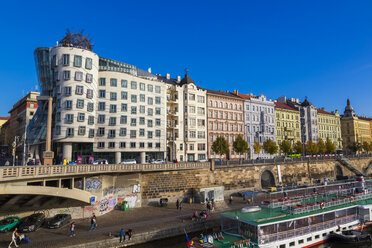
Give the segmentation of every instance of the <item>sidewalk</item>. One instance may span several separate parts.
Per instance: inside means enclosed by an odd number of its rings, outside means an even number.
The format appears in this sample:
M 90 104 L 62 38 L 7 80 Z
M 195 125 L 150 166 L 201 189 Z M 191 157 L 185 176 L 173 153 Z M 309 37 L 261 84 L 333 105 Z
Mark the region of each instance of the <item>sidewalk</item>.
M 26 234 L 30 240 L 29 244 L 22 243 L 20 247 L 39 248 L 46 248 L 51 247 L 55 248 L 62 247 L 113 247 L 112 245 L 117 239 L 117 245 L 119 245 L 118 234 L 121 228 L 128 229 L 133 229 L 133 239 L 126 244 L 140 243 L 155 238 L 163 238 L 176 235 L 176 229 L 191 228 L 191 229 L 198 228 L 202 230 L 205 227 L 218 225 L 219 213 L 230 210 L 239 209 L 247 205 L 242 199 L 236 197 L 231 206 L 229 206 L 225 203 L 217 203 L 216 211 L 211 214 L 211 218 L 205 223 L 193 223 L 191 219 L 192 214 L 196 211 L 205 210 L 205 205 L 201 204 L 192 204 L 182 203 L 182 211 L 177 210 L 175 204 L 171 203 L 166 207 L 145 207 L 124 211 L 115 210 L 97 218 L 97 229 L 94 231 L 89 231 L 90 223 L 89 219 L 76 220 L 76 236 L 71 238 L 69 235 L 69 225 L 59 229 L 51 229 L 41 228 L 35 232 Z M 11 233 L 0 234 L 0 247 L 6 247 L 10 243 Z M 84 244 L 95 242 L 89 246 Z M 196 230 L 186 230 L 190 232 Z M 102 246 L 98 245 L 102 242 Z

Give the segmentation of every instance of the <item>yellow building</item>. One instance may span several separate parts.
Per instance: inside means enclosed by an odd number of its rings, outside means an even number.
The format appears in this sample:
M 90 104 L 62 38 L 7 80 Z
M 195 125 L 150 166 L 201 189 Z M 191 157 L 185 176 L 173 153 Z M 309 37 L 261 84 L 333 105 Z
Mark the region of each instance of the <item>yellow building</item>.
M 284 140 L 289 141 L 293 146 L 297 141 L 301 141 L 300 116 L 300 112 L 297 110 L 284 103 L 279 102 L 275 102 L 275 110 L 276 132 L 276 140 L 278 145 Z
M 350 104 L 349 98 L 347 101 L 347 105 L 345 109 L 344 114 L 341 119 L 341 129 L 343 144 L 343 149 L 349 151 L 350 151 L 349 147 L 356 144 L 363 144 L 363 142 L 371 142 L 371 130 L 370 121 L 356 116 L 355 112 Z
M 318 126 L 319 138 L 323 139 L 324 143 L 328 139 L 332 141 L 335 145 L 337 150 L 338 149 L 342 149 L 342 145 L 341 128 L 340 116 L 337 110 L 333 113 L 328 112 L 324 110 L 324 108 L 320 109 L 317 109 L 318 121 Z

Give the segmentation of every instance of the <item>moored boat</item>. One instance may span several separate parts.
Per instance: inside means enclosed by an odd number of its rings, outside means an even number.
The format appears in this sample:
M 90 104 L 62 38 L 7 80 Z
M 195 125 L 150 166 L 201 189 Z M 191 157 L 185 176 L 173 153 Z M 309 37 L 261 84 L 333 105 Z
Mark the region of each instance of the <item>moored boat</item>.
M 334 242 L 343 243 L 354 243 L 352 244 L 363 242 L 371 242 L 372 240 L 372 238 L 370 234 L 359 231 L 353 230 L 346 230 L 348 231 L 343 231 L 340 233 L 332 233 L 330 236 L 330 241 Z

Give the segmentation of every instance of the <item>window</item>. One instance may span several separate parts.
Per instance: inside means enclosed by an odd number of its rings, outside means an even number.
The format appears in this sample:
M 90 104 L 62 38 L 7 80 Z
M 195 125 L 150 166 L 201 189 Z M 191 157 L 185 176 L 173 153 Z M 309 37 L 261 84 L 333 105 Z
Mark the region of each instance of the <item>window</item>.
M 137 95 L 131 95 L 131 102 L 136 103 L 137 101 Z
M 126 136 L 127 132 L 127 129 L 125 128 L 120 128 L 120 132 L 119 135 L 122 136 Z
M 121 87 L 123 88 L 127 88 L 127 80 L 121 80 Z
M 99 98 L 105 98 L 106 94 L 105 95 L 106 91 L 104 90 L 99 90 Z
M 278 247 L 280 248 L 285 248 L 286 246 L 287 245 L 283 244 Z
M 148 105 L 153 105 L 153 98 L 152 97 L 148 97 Z
M 156 130 L 155 133 L 155 137 L 161 137 L 161 130 Z
M 90 125 L 94 124 L 94 116 L 89 116 L 88 119 L 88 124 Z
M 134 142 L 130 142 L 130 147 L 132 148 L 136 148 L 136 143 Z
M 141 91 L 145 91 L 145 84 L 144 83 L 140 83 L 140 87 L 139 87 Z
M 77 121 L 79 122 L 83 122 L 85 119 L 85 113 L 78 113 L 78 117 Z
M 153 143 L 149 142 L 148 144 L 148 148 L 152 148 L 153 147 Z
M 292 243 L 289 243 L 290 248 L 291 246 L 295 246 L 295 242 L 290 242 Z
M 120 142 L 119 145 L 120 148 L 126 148 L 126 142 Z
M 99 127 L 97 131 L 97 136 L 104 136 L 105 132 L 105 128 L 103 127 Z
M 155 93 L 161 93 L 161 87 L 159 86 L 155 86 Z
M 111 104 L 110 107 L 110 113 L 116 113 L 117 111 L 116 105 L 115 104 Z
M 310 241 L 312 241 L 312 237 L 308 237 L 307 239 L 308 243 Z
M 322 236 L 323 237 L 327 236 L 327 233 L 323 233 Z
M 140 137 L 144 137 L 145 135 L 145 129 L 139 129 L 139 135 Z
M 110 86 L 113 87 L 117 87 L 117 79 L 113 78 L 111 78 L 110 81 Z
M 115 142 L 108 142 L 108 148 L 115 148 Z
M 89 129 L 89 136 L 90 138 L 94 137 L 94 129 Z
M 85 135 L 86 131 L 86 127 L 84 126 L 79 126 L 78 131 L 78 135 Z
M 127 116 L 122 115 L 120 118 L 120 124 L 127 124 Z
M 88 83 L 92 83 L 93 81 L 93 75 L 88 73 L 86 75 L 86 82 Z
M 105 86 L 106 84 L 106 78 L 100 78 L 99 86 Z
M 153 138 L 153 132 L 152 131 L 148 131 L 148 138 Z
M 206 147 L 204 143 L 200 143 L 202 144 L 198 144 L 198 151 L 205 151 L 205 149 Z
M 116 124 L 116 117 L 110 117 L 109 120 L 109 125 L 111 126 L 115 126 Z
M 140 142 L 139 145 L 140 148 L 144 148 L 145 147 L 144 142 Z
M 66 113 L 65 118 L 66 123 L 73 123 L 74 115 L 72 114 L 67 114 Z
M 131 81 L 131 89 L 137 89 L 137 82 L 133 81 Z
M 70 55 L 68 54 L 63 54 L 63 64 L 64 66 L 68 66 L 69 65 L 69 61 Z
M 138 119 L 134 118 L 131 118 L 131 124 L 129 125 L 134 126 L 136 126 L 136 120 Z
M 80 99 L 79 100 L 78 98 L 76 107 L 80 109 L 84 108 L 84 100 Z
M 153 127 L 153 121 L 152 120 L 148 120 L 148 125 L 146 126 L 150 127 Z
M 57 65 L 57 60 L 56 55 L 53 55 L 52 59 L 52 63 L 51 63 L 53 67 L 56 67 Z
M 319 239 L 320 237 L 320 235 L 315 235 L 315 239 Z
M 59 81 L 60 80 L 59 76 L 59 72 L 57 71 L 55 71 L 54 74 L 54 80 Z
M 141 105 L 140 108 L 140 113 L 143 114 L 145 113 L 145 106 Z
M 81 67 L 82 65 L 82 56 L 76 55 L 74 57 L 74 66 L 77 67 Z
M 111 129 L 110 128 L 108 135 L 109 138 L 113 138 L 117 135 L 116 134 L 115 130 Z
M 127 112 L 127 104 L 123 104 L 122 102 L 121 107 L 121 111 L 123 112 Z
M 131 114 L 137 114 L 137 107 L 136 106 L 132 106 L 131 109 Z
M 299 239 L 298 244 L 303 244 L 304 242 L 304 240 L 300 240 Z
M 60 135 L 61 133 L 61 126 L 56 126 L 55 133 L 56 135 Z
M 161 109 L 157 107 L 156 109 L 155 107 L 155 113 L 156 115 L 160 115 L 161 113 Z
M 66 80 L 70 80 L 70 71 L 66 70 L 67 71 L 63 71 L 63 79 Z
M 75 81 L 82 81 L 83 79 L 83 73 L 78 71 L 76 71 L 75 74 Z
M 160 143 L 156 143 L 156 148 L 160 148 Z
M 93 90 L 91 89 L 87 89 L 86 97 L 89 99 L 92 99 L 93 97 Z
M 82 95 L 84 90 L 83 86 L 76 86 L 75 94 L 80 95 Z
M 144 94 L 140 94 L 140 102 L 145 102 L 145 95 Z
M 90 58 L 86 58 L 85 67 L 87 69 L 92 69 L 92 59 Z
M 74 136 L 74 128 L 67 128 L 66 131 L 66 137 L 69 137 Z
M 98 142 L 97 144 L 97 148 L 100 148 L 101 149 L 105 147 L 105 143 L 103 142 Z
M 103 124 L 101 123 L 105 123 L 105 115 L 98 115 L 98 123 Z
M 198 103 L 205 103 L 205 97 L 203 96 L 197 96 L 197 99 Z M 222 106 L 221 107 L 222 109 Z
M 195 94 L 189 94 L 189 100 L 194 101 L 195 99 Z
M 72 100 L 66 100 L 65 103 L 65 109 L 69 109 L 67 110 L 72 109 L 72 102 L 73 104 Z
M 99 102 L 98 106 L 98 110 L 101 111 L 105 111 L 105 102 Z
M 148 114 L 149 116 L 153 116 L 153 109 L 152 108 L 148 108 Z
M 160 126 L 161 124 L 161 119 L 155 119 L 155 124 L 156 126 Z
M 115 92 L 110 92 L 110 100 L 115 101 L 117 100 L 117 93 Z
M 155 104 L 161 104 L 161 98 L 159 97 L 155 97 Z
M 56 120 L 59 121 L 61 120 L 61 112 L 57 112 L 56 115 Z
M 148 86 L 148 90 L 149 92 L 153 92 L 153 85 L 149 84 Z
M 121 93 L 121 99 L 126 100 L 127 100 L 128 95 L 127 92 L 123 91 Z
M 136 130 L 131 130 L 130 133 L 130 138 L 136 138 Z
M 139 119 L 139 123 L 140 125 L 144 125 L 145 123 L 145 118 L 144 117 L 140 117 Z

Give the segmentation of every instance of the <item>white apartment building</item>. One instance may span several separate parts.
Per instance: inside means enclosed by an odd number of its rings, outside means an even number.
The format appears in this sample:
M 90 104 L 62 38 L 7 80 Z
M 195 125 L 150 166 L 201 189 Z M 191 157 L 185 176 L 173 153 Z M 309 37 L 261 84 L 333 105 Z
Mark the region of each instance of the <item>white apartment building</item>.
M 272 156 L 265 152 L 263 148 L 261 149 L 259 154 L 255 154 L 253 146 L 255 142 L 259 142 L 262 146 L 265 141 L 269 139 L 276 141 L 275 130 L 275 111 L 274 113 L 275 106 L 272 100 L 267 99 L 265 95 L 254 96 L 253 94 L 248 95 L 239 93 L 236 90 L 235 93 L 236 94 L 245 100 L 244 103 L 245 137 L 250 149 L 250 159 L 263 158 L 271 158 Z

